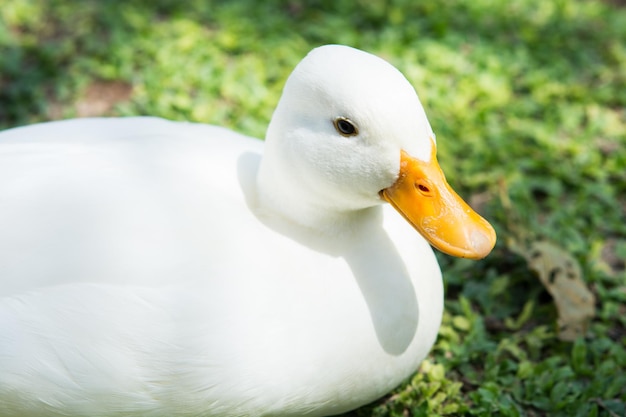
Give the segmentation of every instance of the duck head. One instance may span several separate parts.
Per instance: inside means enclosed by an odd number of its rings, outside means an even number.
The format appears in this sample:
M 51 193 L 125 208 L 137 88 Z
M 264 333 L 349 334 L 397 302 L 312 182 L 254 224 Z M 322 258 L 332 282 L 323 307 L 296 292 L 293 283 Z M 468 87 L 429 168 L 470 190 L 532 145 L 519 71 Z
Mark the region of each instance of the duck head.
M 289 77 L 267 132 L 265 150 L 258 177 L 259 195 L 262 205 L 290 220 L 312 228 L 323 228 L 324 224 L 332 226 L 359 211 L 386 202 L 390 203 L 430 244 L 449 255 L 477 259 L 487 256 L 495 244 L 496 236 L 492 226 L 467 205 L 449 186 L 437 161 L 435 137 L 415 90 L 401 73 L 385 61 L 373 55 L 346 46 L 328 45 L 313 50 L 298 65 Z

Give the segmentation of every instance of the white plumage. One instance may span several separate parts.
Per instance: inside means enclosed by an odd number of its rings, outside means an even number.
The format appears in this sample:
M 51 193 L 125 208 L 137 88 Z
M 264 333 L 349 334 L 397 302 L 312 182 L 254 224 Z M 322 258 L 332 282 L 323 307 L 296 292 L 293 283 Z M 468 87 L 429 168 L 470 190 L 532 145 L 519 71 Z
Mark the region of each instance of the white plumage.
M 442 313 L 443 299 L 440 271 L 428 242 L 388 205 L 383 206 L 380 193 L 403 178 L 400 151 L 430 164 L 434 137 L 415 92 L 399 72 L 379 58 L 347 47 L 327 46 L 314 50 L 296 69 L 288 81 L 264 143 L 219 127 L 166 121 L 154 118 L 80 119 L 42 124 L 0 132 L 0 416 L 323 416 L 347 411 L 380 397 L 413 373 L 435 340 Z M 345 117 L 358 127 L 358 135 L 344 136 L 335 129 L 335 118 Z M 471 243 L 483 257 L 487 249 L 474 229 Z

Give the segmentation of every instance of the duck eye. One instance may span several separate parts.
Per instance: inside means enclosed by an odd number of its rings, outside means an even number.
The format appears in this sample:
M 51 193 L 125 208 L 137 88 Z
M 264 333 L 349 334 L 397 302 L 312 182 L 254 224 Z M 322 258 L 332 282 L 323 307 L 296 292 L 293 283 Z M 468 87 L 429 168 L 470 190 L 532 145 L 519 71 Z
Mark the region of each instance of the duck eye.
M 343 136 L 349 137 L 350 136 L 354 136 L 358 134 L 358 130 L 354 123 L 350 120 L 344 117 L 338 117 L 333 122 L 336 130 Z

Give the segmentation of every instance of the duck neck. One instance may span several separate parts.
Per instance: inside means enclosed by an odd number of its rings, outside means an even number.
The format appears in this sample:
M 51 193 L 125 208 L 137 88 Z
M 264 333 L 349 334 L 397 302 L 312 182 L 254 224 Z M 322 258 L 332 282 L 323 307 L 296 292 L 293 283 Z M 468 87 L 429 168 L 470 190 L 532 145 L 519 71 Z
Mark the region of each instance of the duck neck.
M 317 234 L 330 236 L 344 233 L 356 227 L 370 216 L 375 207 L 356 209 L 348 207 L 344 207 L 316 194 L 307 184 L 301 183 L 296 175 L 292 174 L 286 164 L 281 164 L 281 160 L 273 155 L 271 145 L 266 148 L 258 173 L 256 202 L 259 214 L 265 219 L 275 224 L 280 223 L 287 227 L 295 226 L 313 231 Z

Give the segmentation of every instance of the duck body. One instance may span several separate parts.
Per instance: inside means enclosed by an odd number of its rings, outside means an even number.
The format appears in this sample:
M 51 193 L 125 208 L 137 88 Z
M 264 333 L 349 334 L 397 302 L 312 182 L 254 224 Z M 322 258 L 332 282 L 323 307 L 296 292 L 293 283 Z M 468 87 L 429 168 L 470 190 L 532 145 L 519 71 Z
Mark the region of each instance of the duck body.
M 427 185 L 432 195 L 441 181 L 445 213 L 438 212 L 431 194 L 419 205 L 427 215 L 416 213 L 404 203 L 406 183 L 414 194 L 422 180 L 409 175 L 435 163 L 433 134 L 413 89 L 397 71 L 379 58 L 340 45 L 315 49 L 292 73 L 268 130 L 265 143 L 218 127 L 148 118 L 82 119 L 47 123 L 0 132 L 0 416 L 325 416 L 345 412 L 382 396 L 414 372 L 435 341 L 442 314 L 443 293 L 440 269 L 428 242 L 460 256 L 484 257 L 494 244 L 483 220 L 466 219 L 469 208 L 454 209 L 456 195 L 447 198 L 447 182 L 431 173 Z M 472 227 L 439 228 L 439 218 L 452 214 Z M 380 73 L 384 75 L 380 91 L 357 91 Z M 375 72 L 362 79 L 351 75 L 361 67 Z M 344 59 L 339 79 L 331 62 Z M 370 101 L 356 110 L 348 104 Z M 389 123 L 368 122 L 377 115 Z M 396 113 L 409 108 L 412 118 Z M 405 140 L 394 129 L 411 133 Z M 407 148 L 417 159 L 406 158 Z
M 32 415 L 136 415 L 275 415 L 288 408 L 292 415 L 321 415 L 346 411 L 382 395 L 413 373 L 435 339 L 442 311 L 442 287 L 439 269 L 430 247 L 390 206 L 366 209 L 348 229 L 328 236 L 295 230 L 291 236 L 255 209 L 254 181 L 262 153 L 262 142 L 220 128 L 148 118 L 78 120 L 50 123 L 9 131 L 0 136 L 3 148 L 0 178 L 12 178 L 14 194 L 2 193 L 0 269 L 3 273 L 0 303 L 0 415 L 24 414 L 23 404 L 30 404 Z M 268 259 L 267 248 L 276 256 Z

